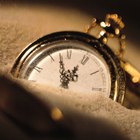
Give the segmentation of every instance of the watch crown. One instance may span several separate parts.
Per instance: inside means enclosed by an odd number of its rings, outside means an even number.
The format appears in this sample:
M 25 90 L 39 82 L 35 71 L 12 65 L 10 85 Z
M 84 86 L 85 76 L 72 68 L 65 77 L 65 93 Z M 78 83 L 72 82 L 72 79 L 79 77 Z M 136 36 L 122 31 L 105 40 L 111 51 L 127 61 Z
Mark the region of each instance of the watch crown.
M 121 17 L 116 14 L 107 14 L 106 17 L 105 21 L 106 23 L 111 25 L 115 27 L 113 28 L 116 28 L 123 29 L 125 25 L 124 24 Z
M 118 51 L 116 53 L 119 58 L 122 58 L 124 54 L 125 46 L 125 36 L 126 35 L 122 34 L 122 30 L 125 26 L 125 24 L 123 22 L 121 17 L 116 14 L 107 14 L 105 18 L 105 21 L 100 22 L 100 26 L 105 30 L 105 32 L 102 38 L 103 42 L 105 42 L 106 45 L 106 43 L 108 38 L 118 38 L 118 39 L 120 43 L 120 47 Z M 101 31 L 100 34 L 102 33 Z
M 105 20 L 105 21 L 100 23 L 101 27 L 102 27 L 106 30 L 108 35 L 111 36 L 117 35 L 118 37 L 121 33 L 121 30 L 124 28 L 125 24 L 123 22 L 121 17 L 116 14 L 107 14 Z

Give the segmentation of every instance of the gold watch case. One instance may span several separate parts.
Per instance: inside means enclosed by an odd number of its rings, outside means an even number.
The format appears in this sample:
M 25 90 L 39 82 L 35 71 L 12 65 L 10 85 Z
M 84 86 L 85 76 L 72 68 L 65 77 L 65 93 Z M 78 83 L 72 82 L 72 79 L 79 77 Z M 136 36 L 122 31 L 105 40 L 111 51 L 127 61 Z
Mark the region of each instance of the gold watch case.
M 21 53 L 17 58 L 11 70 L 12 75 L 17 78 L 22 78 L 26 79 L 26 76 L 22 76 L 22 73 L 25 72 L 25 66 L 30 59 L 39 52 L 46 48 L 42 48 L 43 44 L 48 44 L 48 45 L 54 42 L 61 41 L 65 42 L 66 41 L 70 41 L 72 42 L 76 40 L 78 41 L 89 45 L 92 50 L 93 48 L 97 51 L 106 62 L 108 66 L 110 72 L 111 78 L 111 87 L 110 98 L 122 104 L 123 104 L 125 93 L 126 86 L 125 83 L 125 75 L 124 71 L 121 66 L 120 60 L 119 59 L 107 45 L 103 43 L 102 42 L 101 40 L 94 37 L 86 33 L 74 31 L 65 31 L 61 32 L 58 32 L 47 35 L 41 38 L 34 42 L 24 49 Z M 45 54 L 44 56 L 41 57 L 45 57 Z

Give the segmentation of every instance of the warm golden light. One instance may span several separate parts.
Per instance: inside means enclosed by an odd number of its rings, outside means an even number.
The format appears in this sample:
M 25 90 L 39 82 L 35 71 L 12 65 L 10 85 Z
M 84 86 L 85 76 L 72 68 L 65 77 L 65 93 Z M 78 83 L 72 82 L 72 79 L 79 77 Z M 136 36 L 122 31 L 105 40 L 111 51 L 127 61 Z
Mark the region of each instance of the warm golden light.
M 55 120 L 57 121 L 63 118 L 63 115 L 60 109 L 56 107 L 57 108 L 53 108 L 51 113 L 51 117 Z

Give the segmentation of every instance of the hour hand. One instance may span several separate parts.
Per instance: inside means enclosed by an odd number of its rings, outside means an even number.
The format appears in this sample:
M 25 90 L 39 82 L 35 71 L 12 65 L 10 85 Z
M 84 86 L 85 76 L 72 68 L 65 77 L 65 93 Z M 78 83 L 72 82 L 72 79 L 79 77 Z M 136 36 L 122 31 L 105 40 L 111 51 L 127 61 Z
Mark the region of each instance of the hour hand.
M 78 65 L 75 67 L 74 68 L 71 72 L 71 78 L 73 82 L 77 82 L 78 80 L 78 74 L 77 73 L 79 65 L 78 67 Z
M 60 52 L 59 56 L 60 62 L 59 60 L 60 66 L 59 72 L 60 74 L 60 79 L 61 85 L 62 87 L 67 89 L 68 88 L 69 80 L 66 73 L 67 73 L 65 70 L 63 59 L 63 57 Z

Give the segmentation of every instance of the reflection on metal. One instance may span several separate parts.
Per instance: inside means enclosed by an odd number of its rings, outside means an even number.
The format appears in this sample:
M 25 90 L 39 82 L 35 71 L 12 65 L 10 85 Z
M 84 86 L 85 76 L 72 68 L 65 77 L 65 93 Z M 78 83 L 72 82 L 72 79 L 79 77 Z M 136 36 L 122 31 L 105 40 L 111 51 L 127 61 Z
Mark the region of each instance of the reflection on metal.
M 130 63 L 126 62 L 122 62 L 122 66 L 125 71 L 131 76 L 131 79 L 133 83 L 137 83 L 140 82 L 140 73 L 137 69 L 136 71 L 136 67 L 135 69 Z
M 51 115 L 52 119 L 57 121 L 62 119 L 63 117 L 63 115 L 60 109 L 56 107 L 51 110 Z
M 122 34 L 122 30 L 125 26 L 125 24 L 123 22 L 121 17 L 116 14 L 107 14 L 105 20 L 106 21 L 101 21 L 101 22 L 98 20 L 94 18 L 89 26 L 87 27 L 86 32 L 86 33 L 90 33 L 92 29 L 97 27 L 98 26 L 102 29 L 100 30 L 98 35 L 96 37 L 100 39 L 101 39 L 104 44 L 107 44 L 108 39 L 111 38 L 118 38 L 118 40 L 120 43 L 118 51 L 115 52 L 116 55 L 120 58 L 122 58 L 124 54 L 125 50 L 125 36 L 126 35 Z
M 116 79 L 115 84 L 115 90 L 113 100 L 116 101 L 117 101 L 118 91 L 118 84 Z

